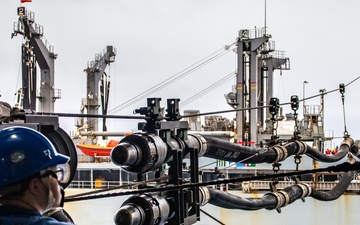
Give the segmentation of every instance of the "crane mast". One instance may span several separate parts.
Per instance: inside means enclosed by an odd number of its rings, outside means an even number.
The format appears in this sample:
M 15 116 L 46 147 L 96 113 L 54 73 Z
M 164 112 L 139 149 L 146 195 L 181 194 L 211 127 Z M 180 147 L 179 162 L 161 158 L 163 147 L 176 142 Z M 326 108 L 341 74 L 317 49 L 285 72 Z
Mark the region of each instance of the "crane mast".
M 235 92 L 230 92 L 227 96 L 227 100 L 229 105 L 236 109 L 242 109 L 251 108 L 248 110 L 241 110 L 237 111 L 237 142 L 246 145 L 254 144 L 259 142 L 258 134 L 263 130 L 270 115 L 266 110 L 249 110 L 259 107 L 268 105 L 273 94 L 273 72 L 277 69 L 286 70 L 290 69 L 289 58 L 284 57 L 283 51 L 275 51 L 275 43 L 270 41 L 271 35 L 265 33 L 265 28 L 258 28 L 253 30 L 244 29 L 239 31 L 239 36 L 237 39 L 237 47 L 236 51 L 238 56 L 237 61 L 238 66 L 237 73 L 237 80 Z
M 99 101 L 101 97 L 102 112 L 103 116 L 107 114 L 108 101 L 110 84 L 104 71 L 107 66 L 111 63 L 115 61 L 116 52 L 116 48 L 112 46 L 107 46 L 100 54 L 96 54 L 95 59 L 89 63 L 84 71 L 86 72 L 87 76 L 87 87 L 86 91 L 87 95 L 82 101 L 82 114 L 85 107 L 88 114 L 98 114 L 98 110 L 100 106 Z M 97 120 L 96 118 L 87 118 L 87 127 L 88 131 L 98 131 Z M 106 131 L 105 120 L 104 118 L 103 125 L 103 131 Z M 99 83 L 101 80 L 100 89 L 99 87 Z
M 12 37 L 16 36 L 19 34 L 23 36 L 25 41 L 22 45 L 22 78 L 23 108 L 43 112 L 54 112 L 54 104 L 56 100 L 61 98 L 61 92 L 59 89 L 55 89 L 54 69 L 56 56 L 58 55 L 54 53 L 54 47 L 48 42 L 44 36 L 44 28 L 35 22 L 35 13 L 27 10 L 25 7 L 18 7 L 18 15 L 19 17 L 18 22 L 14 22 L 14 30 Z M 40 83 L 37 79 L 37 64 L 40 68 Z M 40 104 L 38 108 L 36 99 L 38 99 Z

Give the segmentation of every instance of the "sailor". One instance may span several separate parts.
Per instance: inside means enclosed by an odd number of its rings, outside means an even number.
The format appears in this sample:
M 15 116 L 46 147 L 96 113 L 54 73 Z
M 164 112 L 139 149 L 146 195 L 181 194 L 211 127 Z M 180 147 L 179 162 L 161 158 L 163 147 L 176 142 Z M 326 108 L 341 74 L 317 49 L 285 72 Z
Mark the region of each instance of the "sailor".
M 59 183 L 66 183 L 69 179 L 69 157 L 58 153 L 50 141 L 44 135 L 33 129 L 17 126 L 0 129 L 0 215 L 0 224 L 13 225 L 28 225 L 32 224 L 41 225 L 66 225 L 73 224 L 71 217 L 62 209 L 64 194 Z

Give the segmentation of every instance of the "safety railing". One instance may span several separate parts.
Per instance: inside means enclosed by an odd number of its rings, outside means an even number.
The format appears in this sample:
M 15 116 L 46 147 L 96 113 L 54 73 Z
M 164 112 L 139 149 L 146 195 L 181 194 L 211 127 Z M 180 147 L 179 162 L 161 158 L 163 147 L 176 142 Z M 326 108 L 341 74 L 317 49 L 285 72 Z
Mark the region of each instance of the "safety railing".
M 127 185 L 130 184 L 131 184 L 131 182 L 125 181 L 103 181 L 105 180 L 100 181 L 94 180 L 95 181 L 78 180 L 74 180 L 69 184 L 68 188 L 90 189 L 96 189 L 109 188 Z M 132 187 L 130 186 L 128 187 L 124 187 L 121 189 L 132 189 Z
M 247 29 L 243 29 L 239 31 L 239 37 L 243 39 L 251 39 L 264 37 L 268 37 L 268 34 L 266 34 L 266 28 L 262 27 L 264 28 Z

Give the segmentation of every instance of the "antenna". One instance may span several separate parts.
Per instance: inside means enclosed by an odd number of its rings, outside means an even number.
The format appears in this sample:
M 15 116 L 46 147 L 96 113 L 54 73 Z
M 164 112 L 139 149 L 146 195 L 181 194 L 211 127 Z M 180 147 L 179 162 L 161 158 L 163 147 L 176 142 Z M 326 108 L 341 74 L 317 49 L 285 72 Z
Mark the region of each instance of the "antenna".
M 265 7 L 264 10 L 264 22 L 265 36 L 267 32 L 266 33 L 267 28 L 266 21 L 266 0 L 264 0 Z

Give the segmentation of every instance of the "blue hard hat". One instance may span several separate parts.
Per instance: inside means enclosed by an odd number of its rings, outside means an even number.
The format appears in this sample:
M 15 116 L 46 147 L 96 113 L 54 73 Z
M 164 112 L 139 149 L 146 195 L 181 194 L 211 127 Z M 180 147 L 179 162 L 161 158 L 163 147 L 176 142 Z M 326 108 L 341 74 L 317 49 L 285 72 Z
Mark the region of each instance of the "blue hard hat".
M 65 164 L 69 161 L 69 157 L 58 153 L 52 143 L 42 134 L 34 129 L 18 126 L 3 128 L 0 132 L 0 187 L 10 185 L 36 174 L 44 169 L 61 164 Z

